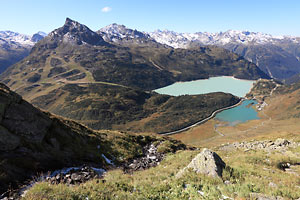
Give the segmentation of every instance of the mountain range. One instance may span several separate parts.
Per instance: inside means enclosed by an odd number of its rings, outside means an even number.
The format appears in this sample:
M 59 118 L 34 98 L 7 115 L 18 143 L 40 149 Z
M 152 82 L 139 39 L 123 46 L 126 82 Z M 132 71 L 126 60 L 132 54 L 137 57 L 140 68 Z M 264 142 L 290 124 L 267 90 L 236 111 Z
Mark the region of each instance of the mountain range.
M 194 33 L 179 33 L 167 30 L 163 31 L 158 30 L 148 34 L 158 42 L 177 48 L 190 48 L 196 46 L 215 45 L 227 49 L 244 57 L 255 64 L 272 78 L 281 79 L 279 80 L 287 79 L 296 74 L 300 73 L 300 37 L 286 36 L 274 36 L 267 34 L 256 32 L 230 30 L 225 32 L 215 33 L 200 32 Z
M 6 70 L 6 68 L 28 56 L 31 50 L 35 43 L 42 39 L 47 35 L 43 32 L 39 32 L 30 36 L 10 31 L 0 31 L 0 73 L 1 73 Z
M 107 42 L 124 46 L 154 47 L 179 48 L 187 49 L 202 46 L 215 45 L 227 49 L 244 57 L 249 61 L 254 63 L 269 76 L 283 81 L 287 78 L 287 83 L 293 82 L 294 78 L 290 78 L 300 73 L 300 38 L 292 36 L 273 36 L 268 34 L 257 32 L 242 31 L 230 30 L 225 32 L 213 33 L 204 32 L 188 33 L 178 33 L 173 31 L 163 30 L 165 31 L 157 30 L 153 32 L 143 32 L 131 29 L 123 25 L 119 25 L 114 23 L 98 30 L 97 33 Z M 42 32 L 29 36 L 7 31 L 5 32 L 0 32 L 0 40 L 6 42 L 0 48 L 3 51 L 8 52 L 8 47 L 11 53 L 13 48 L 16 53 L 13 59 L 12 56 L 7 56 L 3 59 L 1 66 L 2 72 L 10 65 L 18 61 L 27 56 L 32 46 L 39 40 L 43 38 L 46 34 Z

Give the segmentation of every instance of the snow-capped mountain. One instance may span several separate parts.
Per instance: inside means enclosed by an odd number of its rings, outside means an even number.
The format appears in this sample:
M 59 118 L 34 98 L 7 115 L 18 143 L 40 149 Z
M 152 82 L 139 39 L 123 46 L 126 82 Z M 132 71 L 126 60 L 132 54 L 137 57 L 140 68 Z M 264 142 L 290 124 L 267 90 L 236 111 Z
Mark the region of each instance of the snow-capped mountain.
M 125 26 L 114 23 L 105 27 L 96 32 L 101 35 L 106 42 L 117 43 L 117 44 L 126 45 L 140 45 L 145 46 L 149 45 L 154 46 L 160 46 L 165 45 L 155 41 L 148 33 L 142 32 L 128 28 Z
M 173 31 L 163 30 L 165 31 L 157 30 L 148 34 L 158 42 L 171 46 L 175 48 L 188 48 L 190 44 L 196 42 L 203 45 L 217 45 L 238 44 L 245 44 L 243 45 L 254 44 L 260 45 L 265 44 L 274 44 L 284 41 L 282 40 L 289 41 L 295 43 L 300 43 L 299 38 L 290 36 L 271 36 L 273 35 L 258 32 L 240 31 L 233 30 L 229 30 L 225 32 L 213 33 L 204 32 L 190 33 L 178 33 Z
M 123 25 L 119 25 L 115 23 L 113 24 L 112 24 L 100 29 L 98 32 L 101 36 L 102 35 L 105 40 L 110 41 L 116 42 L 123 39 L 138 39 L 145 38 L 150 39 L 150 35 L 142 33 L 142 32 L 136 30 L 130 29 Z
M 230 30 L 225 32 L 213 33 L 204 32 L 190 33 L 178 33 L 173 31 L 163 30 L 165 31 L 157 30 L 148 34 L 159 43 L 165 44 L 174 48 L 186 48 L 210 45 L 215 45 L 227 49 L 244 57 L 258 66 L 271 77 L 282 79 L 288 78 L 300 72 L 300 37 L 286 36 L 271 36 L 273 35 L 257 32 L 242 31 Z
M 19 61 L 28 55 L 31 49 L 35 44 L 37 42 L 42 39 L 47 35 L 43 32 L 39 32 L 31 36 L 10 31 L 0 31 L 0 73 L 4 71 L 6 68 L 15 63 Z
M 35 43 L 46 36 L 46 33 L 42 32 L 39 32 L 31 36 L 10 31 L 0 31 L 0 38 L 3 44 L 4 41 L 10 44 L 29 47 L 33 46 Z M 38 40 L 35 38 L 39 37 L 39 39 Z

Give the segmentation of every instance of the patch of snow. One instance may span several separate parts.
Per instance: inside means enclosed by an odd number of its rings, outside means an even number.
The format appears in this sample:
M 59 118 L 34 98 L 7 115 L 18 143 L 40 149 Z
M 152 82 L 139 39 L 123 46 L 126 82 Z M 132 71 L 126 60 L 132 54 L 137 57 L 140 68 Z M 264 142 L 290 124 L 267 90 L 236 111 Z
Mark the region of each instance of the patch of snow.
M 102 155 L 102 156 L 105 160 L 107 164 L 114 165 L 114 163 L 103 154 Z

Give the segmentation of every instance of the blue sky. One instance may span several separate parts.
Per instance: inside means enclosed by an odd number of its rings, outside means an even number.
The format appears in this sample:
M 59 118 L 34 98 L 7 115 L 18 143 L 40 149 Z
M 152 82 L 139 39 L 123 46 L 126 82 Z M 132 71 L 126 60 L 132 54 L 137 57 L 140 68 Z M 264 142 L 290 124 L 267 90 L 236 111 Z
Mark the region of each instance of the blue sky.
M 66 17 L 68 17 L 86 25 L 95 31 L 103 27 L 112 23 L 124 24 L 127 27 L 143 31 L 153 31 L 157 29 L 167 29 L 179 32 L 216 32 L 225 31 L 230 29 L 237 30 L 245 30 L 268 33 L 275 35 L 291 35 L 300 36 L 300 0 L 250 0 L 246 1 L 238 0 L 47 0 L 0 0 L 1 9 L 0 14 L 0 30 L 10 30 L 27 34 L 32 34 L 38 31 L 49 32 L 63 25 Z

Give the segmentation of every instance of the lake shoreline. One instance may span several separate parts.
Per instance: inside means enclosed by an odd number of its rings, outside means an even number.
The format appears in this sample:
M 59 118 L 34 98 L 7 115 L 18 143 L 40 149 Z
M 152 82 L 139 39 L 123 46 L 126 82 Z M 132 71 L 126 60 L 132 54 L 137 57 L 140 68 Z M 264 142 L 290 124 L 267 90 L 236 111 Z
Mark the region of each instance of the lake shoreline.
M 238 103 L 234 104 L 234 105 L 219 109 L 213 112 L 210 116 L 195 123 L 191 125 L 181 129 L 174 131 L 162 133 L 157 133 L 164 136 L 172 135 L 184 132 L 185 131 L 189 130 L 189 129 L 202 124 L 215 117 L 216 114 L 225 110 L 233 108 L 238 106 L 242 104 L 242 102 L 246 99 L 244 98 L 240 98 L 240 101 Z

